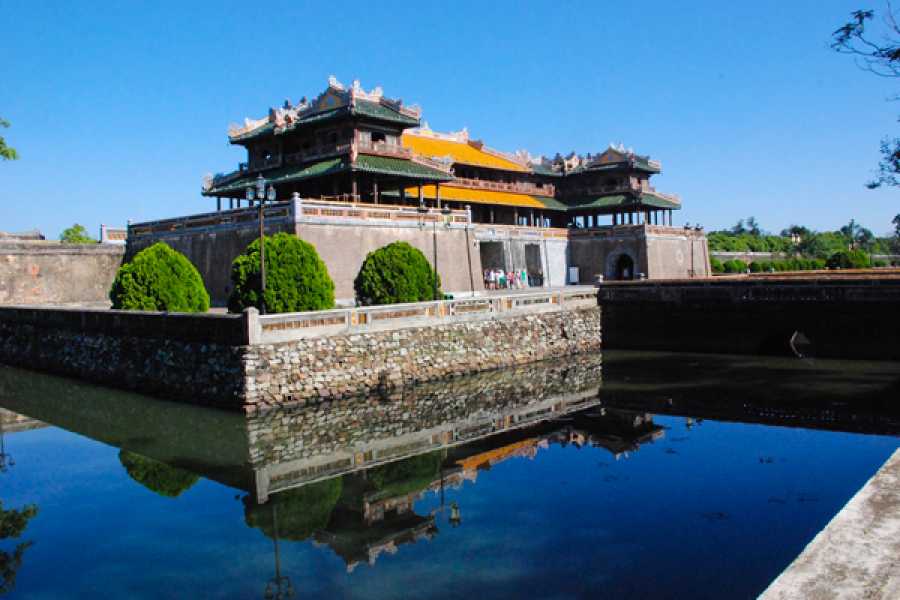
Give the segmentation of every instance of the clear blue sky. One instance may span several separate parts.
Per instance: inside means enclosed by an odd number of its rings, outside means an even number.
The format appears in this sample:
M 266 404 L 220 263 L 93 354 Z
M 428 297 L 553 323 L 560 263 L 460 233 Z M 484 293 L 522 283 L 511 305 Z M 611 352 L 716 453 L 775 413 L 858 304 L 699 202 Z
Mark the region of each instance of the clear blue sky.
M 865 190 L 877 162 L 880 137 L 895 132 L 900 103 L 888 101 L 898 83 L 859 71 L 851 59 L 828 50 L 829 36 L 860 3 L 856 0 L 769 0 L 750 3 L 696 2 L 371 2 L 178 2 L 65 3 L 0 0 L 0 114 L 14 125 L 1 133 L 21 153 L 20 161 L 0 163 L 0 230 L 40 229 L 50 238 L 75 221 L 95 232 L 100 223 L 118 224 L 212 210 L 215 201 L 199 196 L 204 173 L 233 170 L 244 155 L 225 138 L 228 123 L 265 115 L 269 106 L 321 92 L 330 73 L 346 83 L 358 77 L 366 88 L 382 85 L 387 95 L 422 105 L 425 119 L 438 131 L 468 127 L 472 135 L 501 150 L 527 149 L 534 153 L 595 152 L 618 141 L 662 161 L 664 172 L 654 180 L 657 189 L 682 195 L 681 220 L 716 228 L 732 225 L 738 218 L 754 214 L 766 229 L 776 231 L 794 222 L 831 230 L 854 218 L 880 235 L 891 230 L 890 219 L 900 211 L 900 190 Z

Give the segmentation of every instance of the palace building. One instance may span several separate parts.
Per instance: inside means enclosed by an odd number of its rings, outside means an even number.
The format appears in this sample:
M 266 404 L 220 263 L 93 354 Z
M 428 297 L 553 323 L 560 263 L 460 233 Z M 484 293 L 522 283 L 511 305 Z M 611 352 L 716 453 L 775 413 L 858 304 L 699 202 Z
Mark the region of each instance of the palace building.
M 310 102 L 305 97 L 293 106 L 288 100 L 281 108 L 271 108 L 267 117 L 230 128 L 229 142 L 247 148 L 247 159 L 234 172 L 209 179 L 202 193 L 215 197 L 240 203 L 247 187 L 261 175 L 277 188 L 277 198 L 287 200 L 297 193 L 300 197 L 368 203 L 470 210 L 474 222 L 560 228 L 647 223 L 672 225 L 672 211 L 681 208 L 678 197 L 657 192 L 650 184 L 650 177 L 661 170 L 660 163 L 619 146 L 594 154 L 533 158 L 524 150 L 512 155 L 489 148 L 482 141 L 471 139 L 467 131 L 439 134 L 420 122 L 422 110 L 385 97 L 380 87 L 366 93 L 357 80 L 348 89 L 332 77 L 326 90 Z
M 380 87 L 366 92 L 357 80 L 347 87 L 331 77 L 325 90 L 311 100 L 304 98 L 269 110 L 267 116 L 229 127 L 228 142 L 246 149 L 246 159 L 232 172 L 204 178 L 202 196 L 216 199 L 216 211 L 129 225 L 126 258 L 159 240 L 186 254 L 199 270 L 215 304 L 224 304 L 230 292 L 230 262 L 259 235 L 259 213 L 263 214 L 266 233 L 289 232 L 313 244 L 328 267 L 341 303 L 353 301 L 353 281 L 367 253 L 392 242 L 405 241 L 420 249 L 440 273 L 444 290 L 453 294 L 476 294 L 513 281 L 516 287 L 553 287 L 571 284 L 594 284 L 603 279 L 678 278 L 708 276 L 709 258 L 705 235 L 699 228 L 673 227 L 673 213 L 683 205 L 678 197 L 656 191 L 649 180 L 661 171 L 660 163 L 620 145 L 609 145 L 596 154 L 536 157 L 525 151 L 510 153 L 492 149 L 463 130 L 449 133 L 433 132 L 422 119 L 422 109 L 385 96 Z M 270 202 L 259 208 L 247 189 L 262 182 L 268 185 Z

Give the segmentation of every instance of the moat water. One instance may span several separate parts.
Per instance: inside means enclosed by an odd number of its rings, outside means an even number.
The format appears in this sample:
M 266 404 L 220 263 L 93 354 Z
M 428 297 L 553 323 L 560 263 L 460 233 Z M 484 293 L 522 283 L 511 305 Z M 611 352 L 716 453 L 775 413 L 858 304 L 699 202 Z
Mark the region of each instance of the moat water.
M 600 357 L 580 357 L 420 386 L 374 397 L 247 416 L 170 403 L 55 377 L 0 367 L 0 593 L 12 598 L 752 598 L 761 593 L 900 445 L 900 364 L 610 352 Z

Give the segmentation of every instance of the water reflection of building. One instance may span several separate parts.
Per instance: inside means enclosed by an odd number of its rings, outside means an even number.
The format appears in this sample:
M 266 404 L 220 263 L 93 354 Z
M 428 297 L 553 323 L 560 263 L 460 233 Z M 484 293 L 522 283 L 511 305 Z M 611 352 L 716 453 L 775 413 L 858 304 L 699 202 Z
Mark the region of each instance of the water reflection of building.
M 618 457 L 662 436 L 663 431 L 648 414 L 588 409 L 570 413 L 557 420 L 542 420 L 525 427 L 505 431 L 499 434 L 475 439 L 467 443 L 446 446 L 438 450 L 346 474 L 339 478 L 310 484 L 319 487 L 339 480 L 341 496 L 333 505 L 326 524 L 314 532 L 303 532 L 319 545 L 328 547 L 344 560 L 350 572 L 363 562 L 373 566 L 381 555 L 396 553 L 401 546 L 431 540 L 439 531 L 436 513 L 445 508 L 452 509 L 447 522 L 453 526 L 461 520 L 458 506 L 447 507 L 444 502 L 444 491 L 476 483 L 480 475 L 507 461 L 521 458 L 533 459 L 543 450 L 553 445 L 603 448 Z M 416 514 L 416 503 L 429 494 L 440 495 L 441 506 L 427 514 Z M 270 502 L 278 503 L 282 494 L 293 494 L 305 489 L 301 487 L 272 495 Z M 247 502 L 248 514 L 267 510 L 266 506 Z

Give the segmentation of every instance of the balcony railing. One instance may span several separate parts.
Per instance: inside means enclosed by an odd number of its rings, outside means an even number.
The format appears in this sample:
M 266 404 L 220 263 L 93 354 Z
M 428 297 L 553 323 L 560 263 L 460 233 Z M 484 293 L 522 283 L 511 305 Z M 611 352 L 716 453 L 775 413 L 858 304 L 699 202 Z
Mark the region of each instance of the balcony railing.
M 284 155 L 284 165 L 297 165 L 312 161 L 337 155 L 349 153 L 351 147 L 349 143 L 337 144 L 312 148 Z
M 408 159 L 412 157 L 412 150 L 396 144 L 391 144 L 384 142 L 375 142 L 363 140 L 357 140 L 357 148 L 358 152 L 398 158 Z
M 461 322 L 481 318 L 490 318 L 597 307 L 597 289 L 584 286 L 559 291 L 543 291 L 502 296 L 488 296 L 451 300 L 331 310 L 312 312 L 257 316 L 252 324 L 254 343 L 276 343 L 304 338 L 347 333 L 360 333 Z
M 471 188 L 518 193 L 532 194 L 543 196 L 553 196 L 555 192 L 555 187 L 551 184 L 543 184 L 541 187 L 534 183 L 528 182 L 502 182 L 486 180 L 456 177 L 453 183 L 466 187 Z

